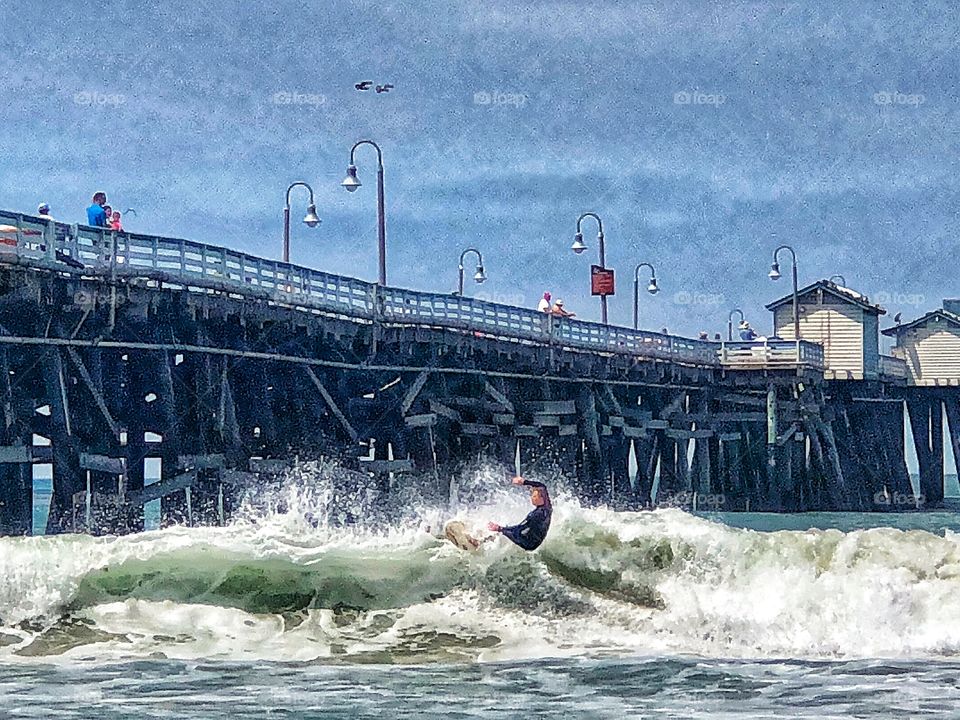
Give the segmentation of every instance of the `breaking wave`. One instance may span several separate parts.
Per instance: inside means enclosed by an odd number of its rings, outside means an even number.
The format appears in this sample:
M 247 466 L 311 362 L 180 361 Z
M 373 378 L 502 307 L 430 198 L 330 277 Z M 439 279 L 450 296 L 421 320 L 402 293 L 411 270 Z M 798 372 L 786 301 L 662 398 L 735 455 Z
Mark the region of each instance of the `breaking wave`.
M 174 528 L 123 537 L 0 538 L 0 659 L 161 657 L 222 658 L 377 663 L 490 660 L 586 654 L 690 654 L 715 657 L 939 657 L 960 655 L 960 548 L 956 535 L 889 529 L 760 532 L 733 528 L 675 510 L 634 513 L 582 508 L 570 498 L 558 497 L 550 536 L 537 553 L 525 553 L 499 538 L 476 553 L 463 553 L 426 530 L 439 527 L 440 511 L 434 507 L 403 515 L 386 527 L 334 527 L 316 519 L 327 516 L 324 472 L 311 480 L 270 511 L 252 512 L 228 527 Z M 473 496 L 454 513 L 478 530 L 489 519 L 519 519 L 527 510 L 524 494 L 505 490 Z

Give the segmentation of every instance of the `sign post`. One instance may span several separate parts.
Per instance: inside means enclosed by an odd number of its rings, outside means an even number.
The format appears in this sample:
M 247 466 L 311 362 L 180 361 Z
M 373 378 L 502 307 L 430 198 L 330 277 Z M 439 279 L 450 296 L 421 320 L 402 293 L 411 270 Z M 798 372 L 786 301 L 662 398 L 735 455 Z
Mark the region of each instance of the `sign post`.
M 614 270 L 605 268 L 599 265 L 591 265 L 591 294 L 594 296 L 599 296 L 603 297 L 610 296 L 615 294 L 615 279 Z

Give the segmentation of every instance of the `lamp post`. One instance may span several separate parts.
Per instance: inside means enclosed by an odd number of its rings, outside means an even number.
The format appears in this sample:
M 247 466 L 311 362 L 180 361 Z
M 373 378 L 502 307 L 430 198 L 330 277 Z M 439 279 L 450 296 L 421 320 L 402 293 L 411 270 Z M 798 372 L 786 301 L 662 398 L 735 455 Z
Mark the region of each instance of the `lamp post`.
M 842 287 L 847 287 L 846 281 L 844 276 L 840 274 L 836 274 L 829 277 L 830 282 L 838 284 Z M 835 282 L 839 279 L 839 283 Z
M 471 252 L 477 254 L 478 262 L 474 278 L 476 283 L 481 284 L 487 279 L 484 270 L 482 254 L 475 248 L 471 247 L 464 250 L 460 256 L 458 268 L 458 294 L 461 298 L 464 293 L 464 259 L 467 254 Z
M 776 282 L 781 276 L 778 258 L 779 251 L 786 250 L 790 252 L 792 260 L 792 283 L 793 287 L 792 302 L 795 335 L 794 340 L 800 340 L 800 329 L 797 274 L 797 257 L 793 248 L 788 245 L 781 245 L 773 252 L 773 261 L 769 275 L 770 278 Z
M 583 237 L 581 229 L 582 221 L 589 216 L 596 220 L 598 227 L 599 263 L 601 268 L 605 268 L 605 247 L 602 221 L 596 213 L 590 212 L 585 212 L 577 219 L 577 229 L 574 242 L 571 248 L 575 254 L 582 254 L 587 248 L 583 241 Z M 606 295 L 600 295 L 601 307 L 601 320 L 604 325 L 608 324 L 607 299 Z
M 639 289 L 639 272 L 641 268 L 646 267 L 650 269 L 651 275 L 647 290 L 652 295 L 656 295 L 659 291 L 654 265 L 644 262 L 636 266 L 634 275 L 633 298 L 633 326 L 636 331 L 638 329 Z
M 283 246 L 283 263 L 290 263 L 290 195 L 293 188 L 299 186 L 305 187 L 309 192 L 309 202 L 307 212 L 303 220 L 304 224 L 312 228 L 317 226 L 321 221 L 316 212 L 313 189 L 310 185 L 302 181 L 298 181 L 290 184 L 286 191 L 284 211 Z
M 738 308 L 733 308 L 728 315 L 728 341 L 733 341 L 733 318 L 734 314 L 739 314 L 741 324 L 745 321 L 745 317 L 743 311 Z
M 384 179 L 384 168 L 381 148 L 372 140 L 359 140 L 350 150 L 350 160 L 347 170 L 347 175 L 341 184 L 348 192 L 355 192 L 362 184 L 358 177 L 355 162 L 355 151 L 362 145 L 370 145 L 376 149 L 378 161 L 377 182 L 378 247 L 378 282 L 381 286 L 386 285 L 386 251 L 385 228 Z

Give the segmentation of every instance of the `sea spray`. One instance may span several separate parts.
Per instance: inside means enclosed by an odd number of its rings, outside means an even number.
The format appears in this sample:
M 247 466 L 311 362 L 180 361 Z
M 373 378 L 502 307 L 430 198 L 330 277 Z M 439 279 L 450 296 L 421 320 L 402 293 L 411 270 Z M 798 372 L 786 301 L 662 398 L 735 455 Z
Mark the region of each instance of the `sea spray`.
M 0 539 L 0 657 L 22 660 L 61 656 L 297 659 L 330 662 L 426 662 L 601 653 L 768 657 L 954 656 L 960 654 L 960 551 L 955 535 L 893 529 L 760 532 L 736 529 L 676 510 L 634 513 L 582 508 L 571 496 L 556 492 L 554 523 L 547 540 L 536 553 L 526 553 L 499 537 L 478 553 L 463 553 L 422 528 L 454 515 L 481 529 L 486 520 L 519 521 L 529 509 L 526 494 L 506 485 L 499 471 L 489 469 L 463 477 L 457 503 L 450 508 L 410 489 L 405 502 L 390 509 L 391 522 L 378 515 L 379 494 L 372 484 L 349 485 L 335 464 L 298 465 L 285 488 L 268 488 L 249 498 L 236 522 L 227 527 L 174 528 L 122 537 L 68 536 Z

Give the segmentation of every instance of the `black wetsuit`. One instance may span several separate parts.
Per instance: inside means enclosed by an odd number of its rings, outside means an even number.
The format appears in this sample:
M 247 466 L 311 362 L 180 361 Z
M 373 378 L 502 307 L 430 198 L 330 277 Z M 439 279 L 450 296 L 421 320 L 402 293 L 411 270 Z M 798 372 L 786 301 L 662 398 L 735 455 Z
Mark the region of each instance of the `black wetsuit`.
M 540 482 L 525 480 L 523 485 L 539 488 L 543 494 L 545 501 L 543 505 L 537 507 L 527 515 L 525 519 L 517 525 L 500 528 L 500 532 L 523 549 L 530 551 L 536 549 L 545 539 L 550 526 L 552 511 L 552 506 L 546 486 Z

